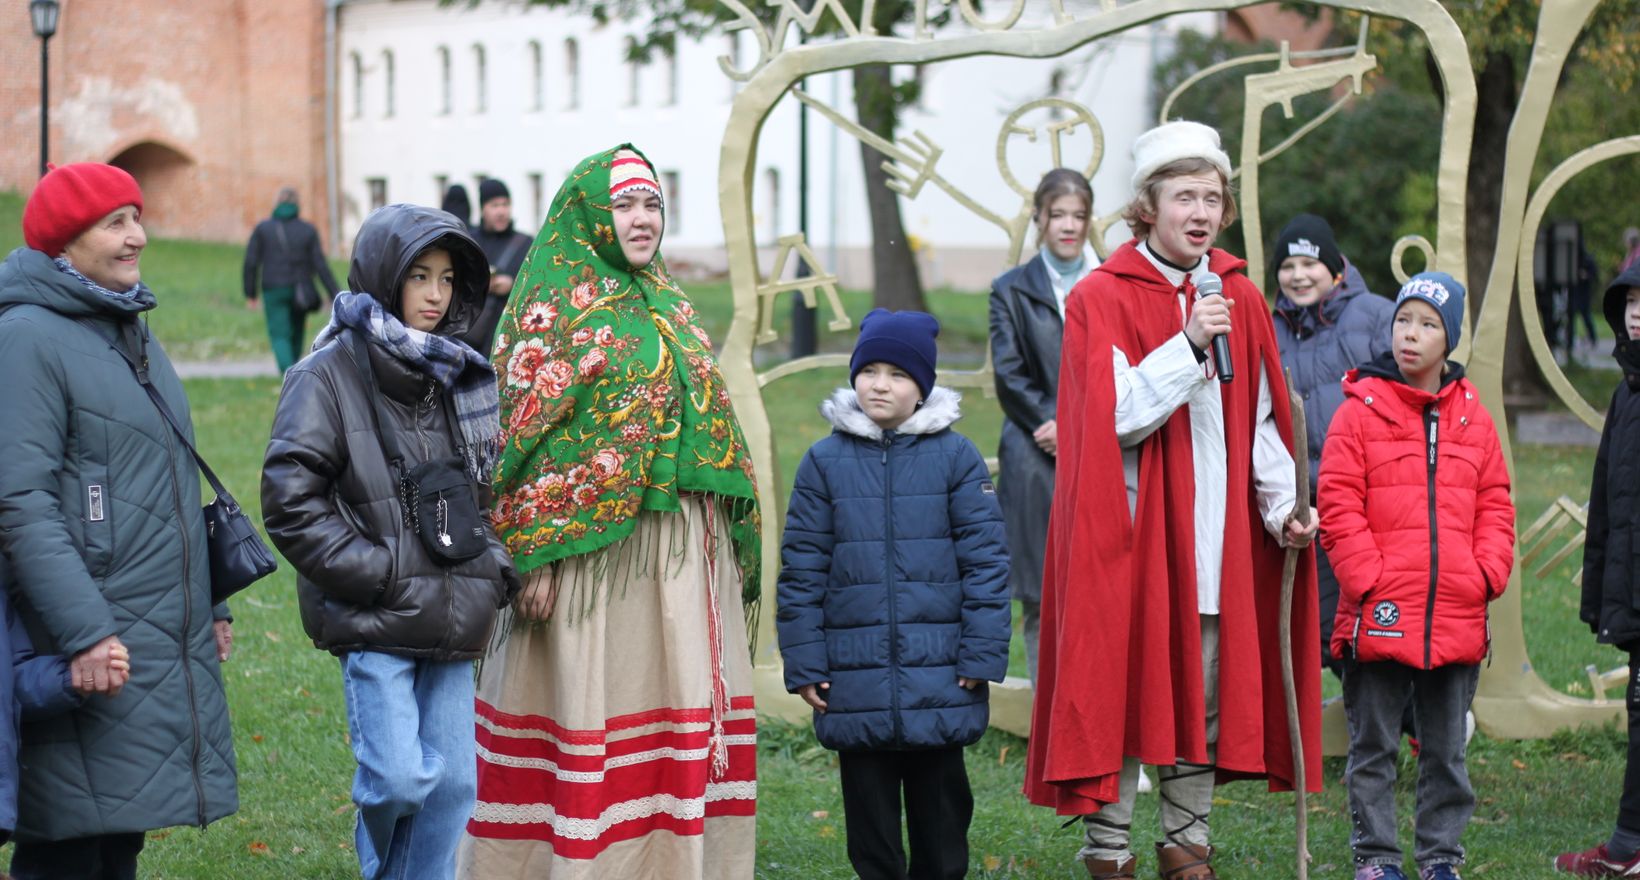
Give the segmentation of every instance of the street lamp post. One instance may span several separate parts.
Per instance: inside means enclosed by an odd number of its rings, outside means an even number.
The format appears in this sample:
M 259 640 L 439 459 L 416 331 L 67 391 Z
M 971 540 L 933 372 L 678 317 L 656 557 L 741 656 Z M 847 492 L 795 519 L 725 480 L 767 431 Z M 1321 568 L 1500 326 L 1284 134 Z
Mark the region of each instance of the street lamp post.
M 49 139 L 48 96 L 49 85 L 48 76 L 49 67 L 48 52 L 49 40 L 57 30 L 60 7 L 58 0 L 30 0 L 29 9 L 34 32 L 41 40 L 41 110 L 40 133 L 40 173 L 43 178 L 47 170 Z

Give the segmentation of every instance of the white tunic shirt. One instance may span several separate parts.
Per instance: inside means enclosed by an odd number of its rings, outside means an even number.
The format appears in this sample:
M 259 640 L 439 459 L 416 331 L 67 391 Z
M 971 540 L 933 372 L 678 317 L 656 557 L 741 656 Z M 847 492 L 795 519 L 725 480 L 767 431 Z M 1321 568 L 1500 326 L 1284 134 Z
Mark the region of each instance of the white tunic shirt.
M 1161 263 L 1143 242 L 1138 249 L 1179 292 L 1180 332 L 1134 365 L 1120 347 L 1112 346 L 1116 389 L 1115 428 L 1123 452 L 1124 474 L 1131 516 L 1136 512 L 1139 472 L 1138 445 L 1167 421 L 1180 405 L 1188 406 L 1193 450 L 1195 554 L 1199 614 L 1218 614 L 1224 550 L 1224 532 L 1227 503 L 1227 469 L 1223 401 L 1211 359 L 1199 364 L 1183 331 L 1189 306 L 1182 289 L 1186 273 Z M 1274 420 L 1270 388 L 1261 363 L 1253 450 L 1253 482 L 1263 526 L 1284 545 L 1284 523 L 1296 500 L 1294 462 Z M 1206 255 L 1189 273 L 1195 284 L 1207 270 Z

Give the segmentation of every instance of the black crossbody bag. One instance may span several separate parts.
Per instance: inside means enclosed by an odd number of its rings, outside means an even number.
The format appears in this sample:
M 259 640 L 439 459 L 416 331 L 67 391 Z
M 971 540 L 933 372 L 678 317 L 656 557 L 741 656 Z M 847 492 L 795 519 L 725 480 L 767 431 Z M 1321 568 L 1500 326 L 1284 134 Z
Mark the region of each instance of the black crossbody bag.
M 457 454 L 428 460 L 408 469 L 387 413 L 371 367 L 364 337 L 358 332 L 348 331 L 350 354 L 361 374 L 371 401 L 377 436 L 397 480 L 403 526 L 413 530 L 431 559 L 441 566 L 454 566 L 478 557 L 488 550 L 488 543 L 472 480 L 466 472 L 464 456 L 460 452 L 463 446 L 457 433 L 457 416 L 446 392 L 439 393 Z
M 276 570 L 277 562 L 272 552 L 262 540 L 250 520 L 188 438 L 148 376 L 146 352 L 142 352 L 140 364 L 118 345 L 110 340 L 110 346 L 127 364 L 162 416 L 193 458 L 215 493 L 215 499 L 203 506 L 211 577 L 211 597 L 213 604 L 220 603 Z

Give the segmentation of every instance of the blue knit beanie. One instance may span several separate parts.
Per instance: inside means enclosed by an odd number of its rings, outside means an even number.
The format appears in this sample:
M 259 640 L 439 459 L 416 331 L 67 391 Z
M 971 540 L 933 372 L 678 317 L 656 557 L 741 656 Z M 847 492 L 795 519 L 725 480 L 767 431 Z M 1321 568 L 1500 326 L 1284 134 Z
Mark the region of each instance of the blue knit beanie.
M 894 312 L 877 307 L 868 313 L 861 321 L 859 338 L 850 361 L 850 385 L 864 367 L 872 363 L 884 362 L 900 368 L 910 375 L 917 384 L 925 400 L 934 386 L 937 361 L 936 340 L 940 327 L 934 315 L 918 311 Z
M 1422 300 L 1435 309 L 1440 315 L 1447 338 L 1447 353 L 1451 352 L 1457 345 L 1460 338 L 1464 318 L 1465 288 L 1450 275 L 1444 272 L 1430 271 L 1413 276 L 1400 290 L 1395 301 L 1397 314 L 1405 302 L 1412 299 Z

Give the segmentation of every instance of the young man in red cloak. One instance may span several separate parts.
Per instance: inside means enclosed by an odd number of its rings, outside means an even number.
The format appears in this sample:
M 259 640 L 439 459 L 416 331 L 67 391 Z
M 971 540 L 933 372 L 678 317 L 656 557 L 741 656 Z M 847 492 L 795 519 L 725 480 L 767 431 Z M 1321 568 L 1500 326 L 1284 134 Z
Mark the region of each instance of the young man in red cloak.
M 1078 856 L 1093 878 L 1134 877 L 1129 828 L 1140 763 L 1159 766 L 1163 840 L 1155 845 L 1163 880 L 1213 878 L 1207 821 L 1216 781 L 1267 777 L 1272 789 L 1290 788 L 1293 773 L 1278 646 L 1281 577 L 1285 547 L 1307 547 L 1316 529 L 1297 522 L 1288 402 L 1268 307 L 1245 273 L 1245 261 L 1212 247 L 1215 236 L 1235 219 L 1228 161 L 1215 130 L 1197 123 L 1173 122 L 1144 133 L 1133 144 L 1135 197 L 1123 217 L 1136 235 L 1076 287 L 1068 299 L 1058 412 L 1063 427 L 1045 567 L 1039 669 L 1025 788 L 1030 801 L 1084 818 L 1086 842 Z M 1306 640 L 1297 637 L 1293 654 L 1309 782 L 1319 790 L 1319 672 Z M 1305 552 L 1290 620 L 1293 634 L 1317 629 L 1313 554 Z M 1222 384 L 1212 351 L 1217 336 L 1225 337 L 1233 380 Z M 1217 277 L 1223 294 L 1197 295 Z

